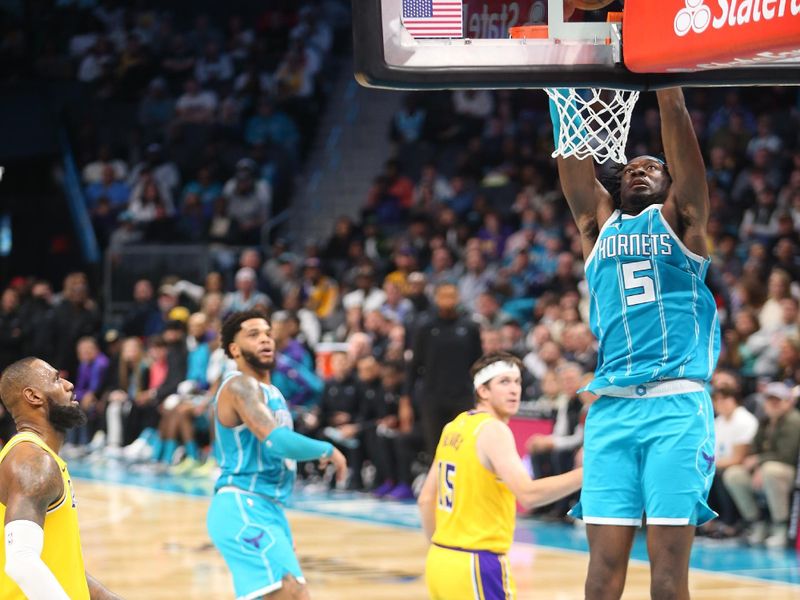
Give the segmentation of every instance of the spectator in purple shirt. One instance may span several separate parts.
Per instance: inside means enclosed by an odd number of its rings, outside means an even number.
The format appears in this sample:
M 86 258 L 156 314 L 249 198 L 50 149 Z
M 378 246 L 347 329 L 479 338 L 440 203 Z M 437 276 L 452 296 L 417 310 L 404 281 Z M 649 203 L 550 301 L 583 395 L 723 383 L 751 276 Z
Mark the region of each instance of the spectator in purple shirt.
M 86 445 L 91 437 L 103 429 L 105 416 L 104 405 L 101 399 L 109 363 L 109 358 L 101 352 L 97 340 L 93 337 L 87 336 L 79 339 L 77 343 L 77 354 L 79 362 L 74 390 L 76 398 L 88 416 L 88 422 L 81 427 L 71 430 L 68 435 L 68 441 L 81 446 Z

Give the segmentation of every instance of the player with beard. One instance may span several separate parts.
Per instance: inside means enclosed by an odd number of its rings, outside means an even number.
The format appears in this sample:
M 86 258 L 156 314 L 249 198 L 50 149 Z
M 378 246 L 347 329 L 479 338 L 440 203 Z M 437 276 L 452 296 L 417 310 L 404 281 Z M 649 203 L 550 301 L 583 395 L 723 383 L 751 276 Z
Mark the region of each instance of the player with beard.
M 667 163 L 654 156 L 638 156 L 622 167 L 611 191 L 596 179 L 593 161 L 559 157 L 558 166 L 562 188 L 580 233 L 590 297 L 590 325 L 599 342 L 598 367 L 588 389 L 600 396 L 590 409 L 585 427 L 583 485 L 580 502 L 570 514 L 586 521 L 590 560 L 585 590 L 586 600 L 617 599 L 622 595 L 634 532 L 646 515 L 652 598 L 688 599 L 688 563 L 695 527 L 716 516 L 705 501 L 714 476 L 714 415 L 707 389 L 719 352 L 719 325 L 715 301 L 704 281 L 710 262 L 706 243 L 709 201 L 704 162 L 680 88 L 658 90 L 662 141 Z
M 222 325 L 221 342 L 226 354 L 236 362 L 237 369 L 226 374 L 214 398 L 215 454 L 221 470 L 207 517 L 208 531 L 213 542 L 223 556 L 232 574 L 237 600 L 268 599 L 307 599 L 308 595 L 283 508 L 292 491 L 296 475 L 296 461 L 318 460 L 322 463 L 332 462 L 336 469 L 338 480 L 342 480 L 346 472 L 345 457 L 329 443 L 311 439 L 293 431 L 291 414 L 282 393 L 271 384 L 270 372 L 275 362 L 275 345 L 267 318 L 257 310 L 232 313 Z
M 75 496 L 67 465 L 58 455 L 67 430 L 85 424 L 87 419 L 75 397 L 73 383 L 59 377 L 58 371 L 40 358 L 29 357 L 17 361 L 5 369 L 0 380 L 0 398 L 14 420 L 17 432 L 0 452 L 0 517 L 3 522 L 3 543 L 0 547 L 0 600 L 85 600 L 118 599 L 85 571 L 81 547 Z

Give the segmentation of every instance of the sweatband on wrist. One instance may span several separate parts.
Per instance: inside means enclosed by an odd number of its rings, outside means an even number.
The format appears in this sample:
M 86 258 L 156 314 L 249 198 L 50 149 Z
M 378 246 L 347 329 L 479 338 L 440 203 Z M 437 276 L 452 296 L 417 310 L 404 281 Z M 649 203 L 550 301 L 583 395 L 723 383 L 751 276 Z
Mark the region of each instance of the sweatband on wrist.
M 5 555 L 6 559 L 4 570 L 8 577 L 14 581 L 29 600 L 69 600 L 68 596 L 55 576 L 41 558 L 41 554 L 44 543 L 44 531 L 37 523 L 26 520 L 14 520 L 5 525 L 4 532 Z
M 331 443 L 312 439 L 284 427 L 280 427 L 273 430 L 264 442 L 270 450 L 281 457 L 301 461 L 316 460 L 322 458 L 327 458 L 331 456 L 334 448 Z

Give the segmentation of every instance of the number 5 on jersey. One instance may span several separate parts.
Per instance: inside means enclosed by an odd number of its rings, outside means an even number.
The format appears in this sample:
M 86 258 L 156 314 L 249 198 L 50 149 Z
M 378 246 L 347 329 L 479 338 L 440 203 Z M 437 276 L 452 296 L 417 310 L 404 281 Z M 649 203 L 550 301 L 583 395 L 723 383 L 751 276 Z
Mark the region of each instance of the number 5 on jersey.
M 439 482 L 438 501 L 438 507 L 443 510 L 451 512 L 453 508 L 454 496 L 454 484 L 456 472 L 456 464 L 440 461 L 438 464 L 438 478 Z
M 655 300 L 655 291 L 653 279 L 648 275 L 639 275 L 640 272 L 645 271 L 652 270 L 653 266 L 651 260 L 641 260 L 643 261 L 630 262 L 621 264 L 625 291 L 640 290 L 642 292 L 631 295 L 626 295 L 626 306 L 633 306 L 651 302 Z

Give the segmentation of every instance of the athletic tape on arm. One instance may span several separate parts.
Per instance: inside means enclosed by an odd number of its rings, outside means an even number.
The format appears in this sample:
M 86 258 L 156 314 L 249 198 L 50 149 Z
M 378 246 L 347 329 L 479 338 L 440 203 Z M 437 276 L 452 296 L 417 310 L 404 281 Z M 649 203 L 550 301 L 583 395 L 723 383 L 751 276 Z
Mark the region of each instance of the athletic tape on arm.
M 280 427 L 273 430 L 264 442 L 270 450 L 279 456 L 299 461 L 307 461 L 330 457 L 334 451 L 331 443 L 312 439 L 306 436 L 297 433 L 287 428 Z
M 54 575 L 41 558 L 44 541 L 44 531 L 38 524 L 27 520 L 15 520 L 5 525 L 5 546 L 6 562 L 4 566 L 5 572 L 19 587 L 29 600 L 70 600 L 63 588 Z

